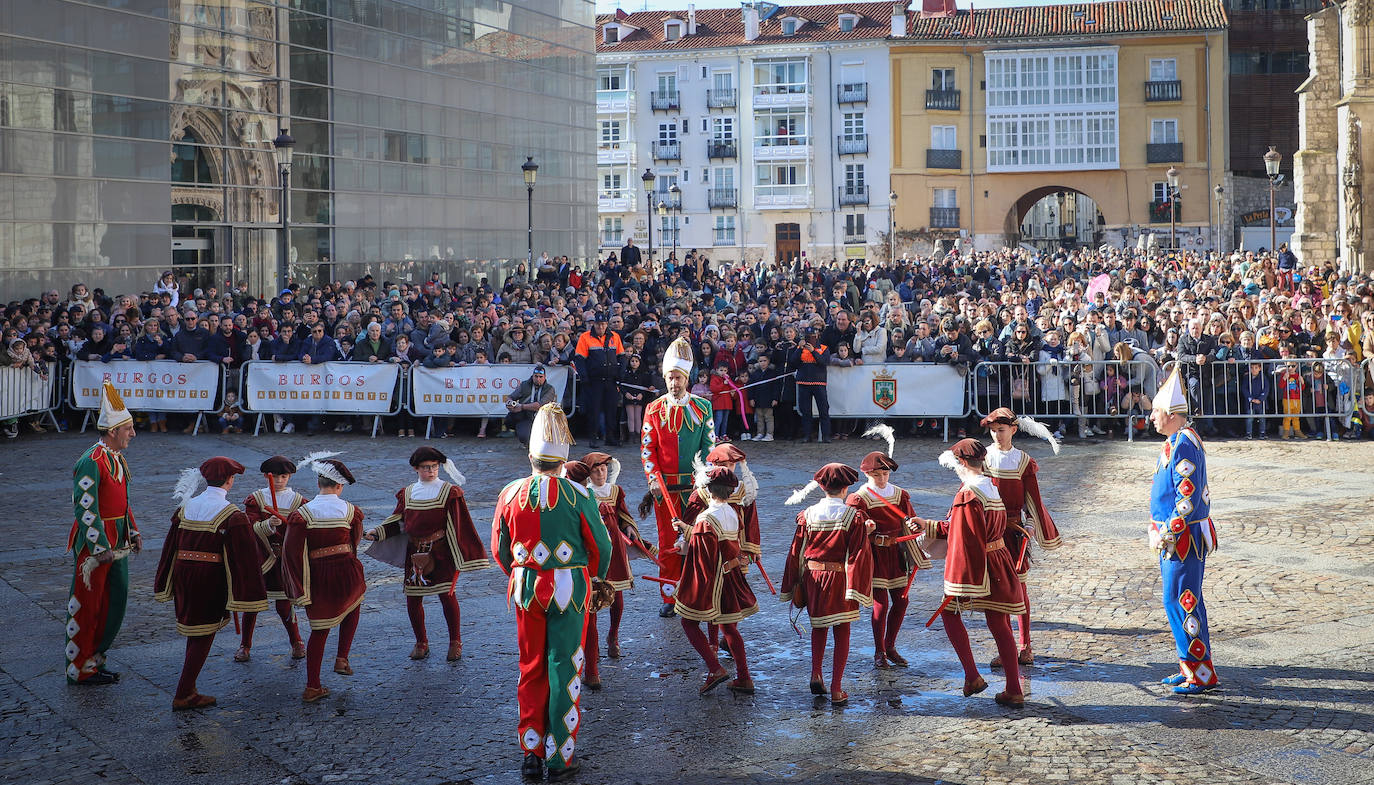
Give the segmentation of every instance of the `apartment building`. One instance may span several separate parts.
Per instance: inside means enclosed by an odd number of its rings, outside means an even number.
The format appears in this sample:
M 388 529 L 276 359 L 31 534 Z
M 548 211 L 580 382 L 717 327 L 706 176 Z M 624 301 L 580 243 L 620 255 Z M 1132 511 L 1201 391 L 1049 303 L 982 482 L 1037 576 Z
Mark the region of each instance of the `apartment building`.
M 659 259 L 694 248 L 719 261 L 866 258 L 883 245 L 877 240 L 888 225 L 892 129 L 889 38 L 906 34 L 905 4 L 879 2 L 784 7 L 756 1 L 739 8 L 604 14 L 597 18 L 597 176 L 602 252 L 620 248 L 628 237 Z

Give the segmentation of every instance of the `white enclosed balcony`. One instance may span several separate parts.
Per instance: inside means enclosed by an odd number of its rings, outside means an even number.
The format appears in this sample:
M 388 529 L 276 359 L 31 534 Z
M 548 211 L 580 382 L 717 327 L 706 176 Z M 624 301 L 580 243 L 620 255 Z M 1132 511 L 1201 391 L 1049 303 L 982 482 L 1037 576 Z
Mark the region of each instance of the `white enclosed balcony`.
M 809 185 L 760 185 L 754 187 L 754 207 L 761 209 L 778 209 L 811 207 L 811 195 Z
M 628 189 L 616 191 L 601 192 L 598 197 L 598 212 L 603 213 L 625 213 L 634 211 L 636 204 L 634 191 Z
M 630 141 L 619 141 L 617 142 L 603 142 L 598 145 L 597 152 L 597 165 L 605 165 L 628 164 L 635 160 L 635 143 Z

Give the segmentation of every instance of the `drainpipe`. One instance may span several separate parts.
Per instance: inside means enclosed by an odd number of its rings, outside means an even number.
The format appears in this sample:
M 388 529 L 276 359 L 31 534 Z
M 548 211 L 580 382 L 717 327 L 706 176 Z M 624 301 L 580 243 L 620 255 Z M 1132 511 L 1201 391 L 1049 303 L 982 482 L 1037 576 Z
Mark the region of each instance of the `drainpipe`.
M 837 224 L 839 193 L 835 173 L 835 161 L 838 154 L 838 141 L 834 147 L 826 146 L 833 151 L 828 155 L 831 185 L 830 189 L 832 196 L 831 206 L 832 240 L 832 258 L 838 260 L 839 252 L 837 237 Z M 830 46 L 826 46 L 827 62 L 827 77 L 830 83 L 827 90 L 828 94 L 838 89 L 833 70 L 833 51 Z M 833 121 L 838 105 L 830 105 L 827 100 L 827 131 L 830 135 L 828 139 L 837 138 L 833 133 L 834 128 Z M 815 145 L 813 136 L 813 149 L 817 149 L 820 145 Z M 834 92 L 834 99 L 838 98 L 838 94 Z
M 976 132 L 974 125 L 974 79 L 973 56 L 964 45 L 963 49 L 967 62 L 969 93 L 968 109 L 969 115 L 969 145 L 970 155 L 968 160 L 970 193 L 969 200 L 969 215 L 968 219 L 970 244 L 976 252 L 975 226 L 974 222 L 975 210 L 975 160 L 974 162 Z
M 1211 103 L 1210 56 L 1211 34 L 1206 34 L 1205 39 L 1204 57 L 1205 91 L 1205 103 L 1204 107 L 1206 135 L 1205 139 L 1206 157 L 1207 186 L 1209 191 L 1212 184 L 1212 130 Z M 1211 200 L 1207 198 L 1208 208 L 1208 226 L 1212 225 L 1214 216 Z M 1271 213 L 1269 220 L 1272 226 L 1274 219 Z M 1217 248 L 1219 254 L 1221 249 Z

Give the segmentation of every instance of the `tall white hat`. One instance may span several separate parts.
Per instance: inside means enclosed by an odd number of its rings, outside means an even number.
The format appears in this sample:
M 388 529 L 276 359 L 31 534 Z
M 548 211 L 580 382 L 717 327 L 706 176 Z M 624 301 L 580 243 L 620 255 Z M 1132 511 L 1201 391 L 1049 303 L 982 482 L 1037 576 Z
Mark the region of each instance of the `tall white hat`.
M 97 423 L 98 430 L 107 431 L 125 423 L 132 422 L 132 417 L 126 408 L 118 392 L 108 380 L 103 383 L 99 417 Z
M 530 456 L 540 460 L 567 461 L 570 446 L 575 443 L 570 431 L 565 414 L 558 403 L 549 403 L 541 407 L 536 414 L 532 427 L 528 451 Z
M 1181 380 L 1178 366 L 1176 365 L 1153 399 L 1153 409 L 1162 410 L 1169 414 L 1187 414 L 1189 410 L 1187 396 Z
M 665 352 L 662 363 L 662 374 L 666 380 L 671 370 L 681 371 L 687 377 L 690 383 L 693 361 L 693 353 L 690 343 L 683 337 L 679 337 L 670 344 Z

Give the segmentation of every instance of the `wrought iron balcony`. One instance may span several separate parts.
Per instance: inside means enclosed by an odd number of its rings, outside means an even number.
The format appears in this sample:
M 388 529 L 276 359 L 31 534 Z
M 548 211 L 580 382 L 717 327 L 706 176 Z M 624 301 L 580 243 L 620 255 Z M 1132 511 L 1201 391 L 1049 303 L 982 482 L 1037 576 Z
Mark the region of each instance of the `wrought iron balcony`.
M 960 149 L 926 149 L 926 169 L 952 169 L 957 170 L 962 168 L 962 155 Z
M 843 135 L 837 137 L 837 151 L 839 155 L 856 155 L 867 154 L 869 150 L 868 143 L 868 136 L 866 133 Z
M 1145 81 L 1145 102 L 1182 101 L 1182 84 L 1180 80 L 1166 80 L 1164 81 Z
M 681 209 L 681 196 L 670 191 L 655 191 L 652 195 L 653 204 L 656 210 L 661 202 L 668 211 Z
M 838 202 L 840 206 L 865 205 L 869 205 L 869 188 L 865 185 L 860 185 L 856 186 L 838 186 Z
M 960 227 L 960 208 L 954 207 L 930 207 L 930 216 L 929 227 L 933 229 L 937 228 L 944 229 L 956 229 Z
M 868 103 L 868 82 L 855 83 L 841 84 L 837 85 L 837 104 L 847 104 Z
M 926 93 L 925 109 L 929 110 L 950 111 L 959 111 L 961 106 L 961 90 L 942 90 L 928 89 Z
M 651 106 L 654 111 L 670 111 L 680 109 L 680 92 L 676 90 L 669 91 L 653 91 L 651 95 Z
M 652 144 L 652 156 L 654 160 L 681 160 L 681 146 L 679 142 L 675 141 L 669 142 L 657 141 Z
M 707 141 L 707 145 L 708 159 L 732 159 L 738 157 L 737 142 L 733 139 L 713 139 Z
M 1182 142 L 1171 142 L 1167 143 L 1147 143 L 1147 163 L 1176 163 L 1184 161 L 1183 146 Z
M 738 207 L 738 190 L 731 188 L 713 188 L 707 191 L 707 203 L 709 209 L 733 209 Z
M 729 89 L 709 89 L 707 92 L 707 103 L 708 109 L 729 108 L 733 108 L 737 106 L 738 102 L 738 94 L 736 89 L 731 88 Z

